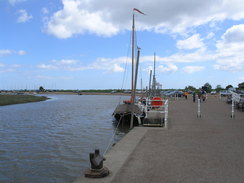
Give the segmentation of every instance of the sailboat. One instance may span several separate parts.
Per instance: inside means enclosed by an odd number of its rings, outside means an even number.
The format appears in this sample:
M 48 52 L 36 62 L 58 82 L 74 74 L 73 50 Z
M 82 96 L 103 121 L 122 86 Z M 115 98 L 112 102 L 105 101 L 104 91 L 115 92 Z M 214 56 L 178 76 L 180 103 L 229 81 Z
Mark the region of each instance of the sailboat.
M 136 92 L 137 76 L 139 64 L 140 50 L 140 48 L 137 49 L 137 53 L 136 68 L 133 66 L 135 66 L 134 62 L 135 42 L 135 11 L 140 12 L 138 13 L 144 14 L 139 10 L 135 8 L 133 10 L 132 30 L 132 70 L 131 89 L 131 93 L 130 100 L 124 101 L 124 103 L 118 105 L 113 113 L 114 118 L 119 122 L 124 123 L 122 124 L 130 125 L 130 129 L 134 126 L 139 125 L 141 124 L 141 120 L 144 116 L 144 114 L 142 106 L 136 102 Z
M 121 124 L 129 125 L 131 129 L 134 126 L 140 125 L 147 126 L 164 126 L 165 121 L 167 124 L 168 112 L 168 100 L 163 100 L 160 96 L 160 91 L 158 87 L 157 89 L 158 84 L 156 80 L 155 71 L 156 54 L 154 54 L 154 72 L 152 82 L 152 87 L 151 84 L 151 80 L 152 70 L 150 73 L 149 90 L 148 95 L 146 98 L 136 101 L 136 93 L 137 77 L 139 64 L 140 50 L 139 48 L 137 52 L 136 68 L 134 70 L 134 50 L 135 24 L 134 11 L 144 14 L 142 12 L 136 9 L 133 9 L 132 33 L 132 71 L 131 88 L 132 90 L 130 100 L 124 101 L 124 103 L 118 105 L 113 113 L 114 118 Z

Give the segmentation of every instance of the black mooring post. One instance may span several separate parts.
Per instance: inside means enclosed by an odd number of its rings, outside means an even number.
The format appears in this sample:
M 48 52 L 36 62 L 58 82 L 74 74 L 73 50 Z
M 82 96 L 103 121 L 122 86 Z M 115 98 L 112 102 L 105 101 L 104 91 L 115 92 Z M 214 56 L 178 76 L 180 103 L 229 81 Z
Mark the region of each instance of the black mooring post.
M 104 167 L 103 166 L 103 162 L 105 159 L 101 154 L 100 156 L 100 152 L 99 149 L 95 149 L 95 151 L 94 153 L 90 153 L 89 155 L 91 166 L 91 168 L 87 170 L 86 169 L 85 176 L 85 177 L 94 178 L 99 178 L 106 177 L 109 173 L 109 172 L 108 168 Z

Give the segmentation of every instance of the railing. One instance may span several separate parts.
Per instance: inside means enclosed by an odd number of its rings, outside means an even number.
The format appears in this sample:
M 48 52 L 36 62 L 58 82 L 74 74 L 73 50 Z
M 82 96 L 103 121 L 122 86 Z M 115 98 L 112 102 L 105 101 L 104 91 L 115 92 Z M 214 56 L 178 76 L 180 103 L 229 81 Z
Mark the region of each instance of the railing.
M 232 101 L 236 102 L 240 102 L 241 98 L 243 98 L 242 95 L 234 92 L 231 92 L 232 96 Z
M 161 100 L 155 100 L 147 99 L 146 102 L 145 108 L 144 110 L 146 115 L 145 116 L 145 121 L 149 122 L 144 124 L 145 125 L 156 125 L 163 126 L 163 124 L 165 128 L 168 128 L 168 99 L 164 100 L 160 99 Z M 153 120 L 157 120 L 158 122 L 159 123 L 152 122 Z
M 244 97 L 243 94 L 239 94 L 234 92 L 231 92 L 231 97 L 232 103 L 231 107 L 232 105 L 231 110 L 231 118 L 234 118 L 235 116 L 234 108 L 236 104 L 237 105 L 242 101 L 244 101 Z

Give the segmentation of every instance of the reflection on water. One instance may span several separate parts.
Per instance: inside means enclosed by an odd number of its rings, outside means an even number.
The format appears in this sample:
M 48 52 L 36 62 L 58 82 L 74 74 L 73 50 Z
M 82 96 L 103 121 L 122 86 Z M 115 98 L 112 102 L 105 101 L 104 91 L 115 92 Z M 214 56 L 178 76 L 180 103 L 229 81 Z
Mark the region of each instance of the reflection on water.
M 51 100 L 43 102 L 13 105 L 0 107 L 0 182 L 48 182 L 56 182 L 60 183 L 65 182 L 71 182 L 83 173 L 90 165 L 88 157 L 90 152 L 93 152 L 95 148 L 99 148 L 102 153 L 107 147 L 112 136 L 117 123 L 113 123 L 112 115 L 113 111 L 120 100 L 120 96 L 102 96 L 68 95 L 50 95 Z M 119 128 L 114 137 L 113 141 L 118 141 L 125 133 L 124 129 Z

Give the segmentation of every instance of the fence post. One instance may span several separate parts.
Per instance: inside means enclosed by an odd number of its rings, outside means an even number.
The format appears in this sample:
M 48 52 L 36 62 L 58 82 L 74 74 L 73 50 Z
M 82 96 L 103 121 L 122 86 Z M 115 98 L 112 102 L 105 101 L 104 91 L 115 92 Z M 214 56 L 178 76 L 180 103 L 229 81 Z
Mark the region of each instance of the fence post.
M 198 105 L 197 118 L 201 118 L 200 104 L 200 99 L 198 99 Z

